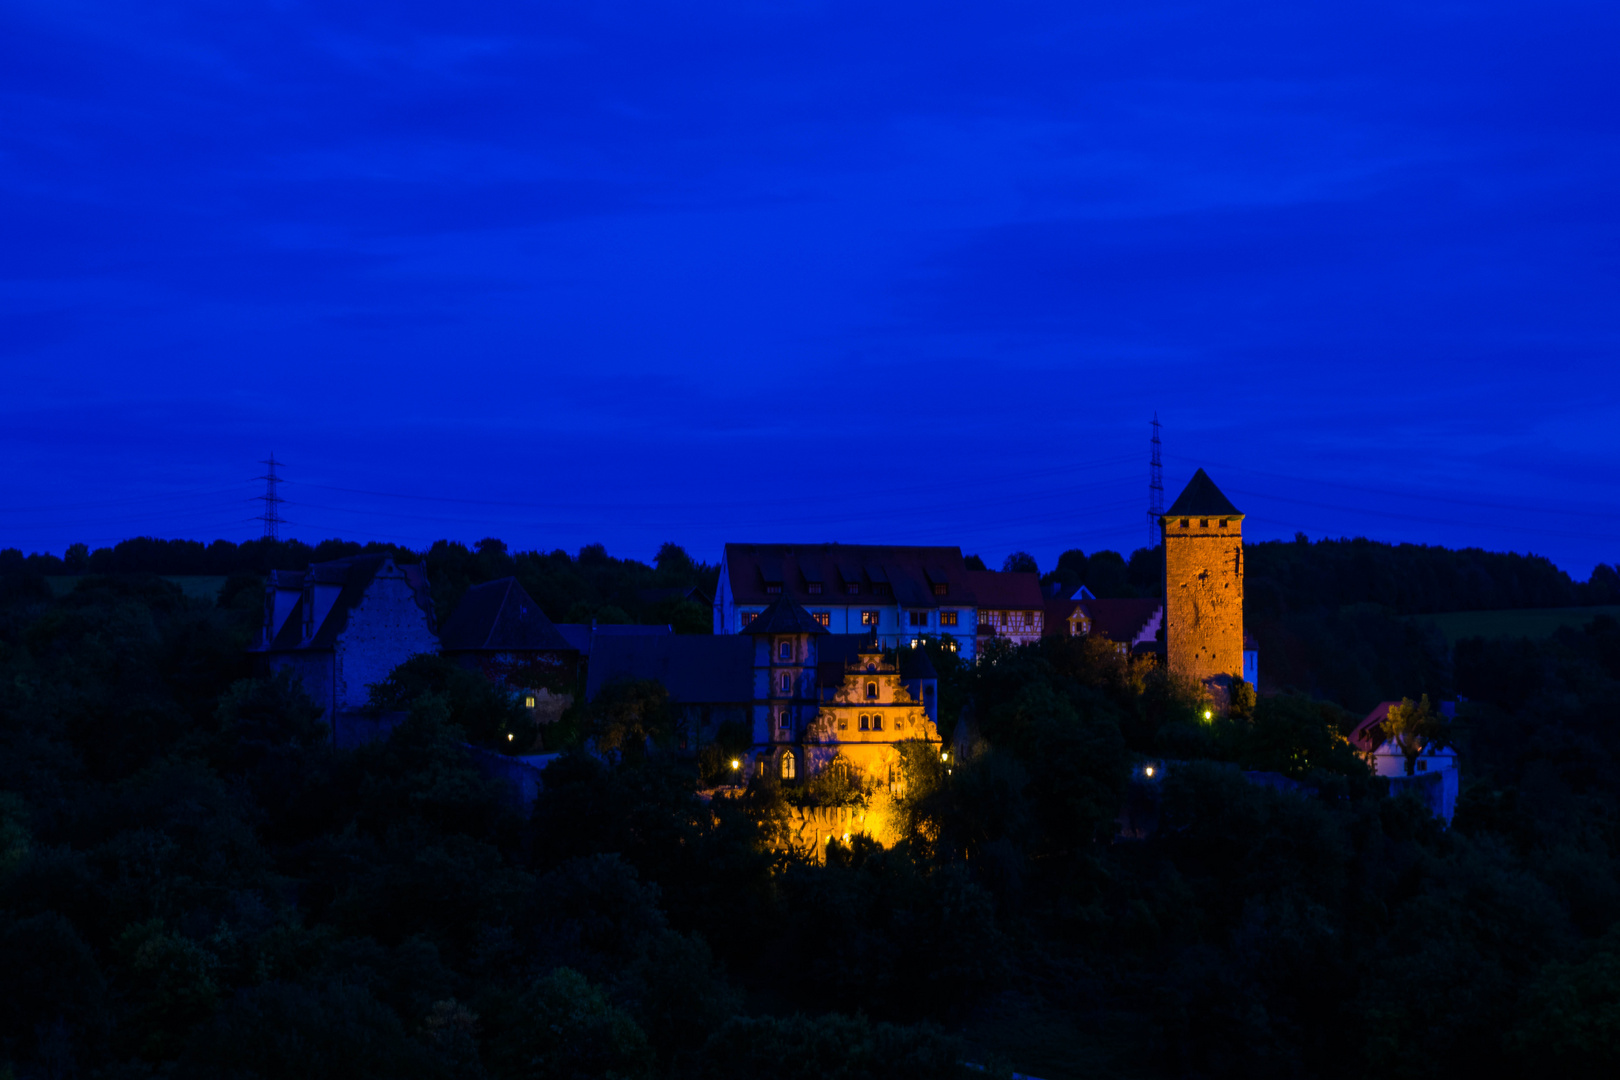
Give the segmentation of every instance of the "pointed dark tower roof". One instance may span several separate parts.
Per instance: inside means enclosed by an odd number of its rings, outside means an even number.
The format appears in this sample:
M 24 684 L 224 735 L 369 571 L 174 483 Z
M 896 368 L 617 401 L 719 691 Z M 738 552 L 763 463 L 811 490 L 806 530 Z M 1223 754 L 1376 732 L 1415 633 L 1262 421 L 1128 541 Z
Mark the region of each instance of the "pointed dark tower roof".
M 474 651 L 565 651 L 574 649 L 513 576 L 470 587 L 444 625 L 441 635 L 441 650 L 447 652 Z
M 1183 517 L 1244 516 L 1220 490 L 1201 467 L 1199 468 L 1173 504 L 1163 514 L 1167 517 Z
M 740 633 L 751 635 L 784 633 L 791 634 L 825 634 L 830 633 L 808 611 L 787 596 L 782 596 L 759 613 Z

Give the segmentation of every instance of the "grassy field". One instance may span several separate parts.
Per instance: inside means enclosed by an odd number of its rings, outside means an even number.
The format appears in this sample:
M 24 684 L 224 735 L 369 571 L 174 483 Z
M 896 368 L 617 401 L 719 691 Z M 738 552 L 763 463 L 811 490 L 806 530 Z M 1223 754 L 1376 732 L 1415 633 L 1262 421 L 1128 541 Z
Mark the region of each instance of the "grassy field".
M 223 576 L 175 576 L 163 575 L 164 579 L 177 584 L 188 597 L 212 602 L 216 600 L 220 590 L 227 579 Z M 49 576 L 45 578 L 55 596 L 61 596 L 73 591 L 81 578 L 75 576 Z
M 1581 627 L 1599 614 L 1620 617 L 1620 606 L 1581 607 L 1453 612 L 1419 617 L 1435 621 L 1453 646 L 1460 638 L 1476 636 L 1490 638 L 1513 637 L 1546 638 L 1563 626 Z

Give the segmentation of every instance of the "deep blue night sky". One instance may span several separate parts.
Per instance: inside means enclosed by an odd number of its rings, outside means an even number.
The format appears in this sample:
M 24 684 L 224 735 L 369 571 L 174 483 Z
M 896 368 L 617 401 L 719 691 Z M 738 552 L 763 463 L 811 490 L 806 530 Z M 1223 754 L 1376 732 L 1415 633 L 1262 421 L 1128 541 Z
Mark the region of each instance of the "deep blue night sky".
M 1544 553 L 1578 576 L 1620 557 L 1620 207 L 1620 7 L 1612 3 L 924 4 L 130 4 L 13 1 L 0 14 L 0 545 L 52 551 L 139 535 L 251 538 L 260 457 L 284 459 L 291 535 L 404 541 L 498 536 L 523 549 L 605 542 L 612 553 L 647 558 L 667 538 L 712 561 L 725 540 L 958 543 L 992 562 L 1025 547 L 1047 568 L 1064 547 L 1131 549 L 1144 543 L 1149 420 L 1163 420 L 1168 497 L 1202 464 L 1246 512 L 1249 537 L 1352 535 Z

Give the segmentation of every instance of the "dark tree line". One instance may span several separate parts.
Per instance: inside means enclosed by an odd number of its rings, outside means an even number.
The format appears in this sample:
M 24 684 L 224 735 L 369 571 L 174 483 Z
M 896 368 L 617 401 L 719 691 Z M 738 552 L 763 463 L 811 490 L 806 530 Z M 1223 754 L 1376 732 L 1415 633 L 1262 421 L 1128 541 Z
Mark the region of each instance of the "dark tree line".
M 1620 624 L 1605 617 L 1542 642 L 1463 642 L 1447 660 L 1470 706 L 1456 723 L 1467 783 L 1450 831 L 1413 800 L 1387 798 L 1342 738 L 1357 715 L 1319 697 L 1234 695 L 1232 711 L 1206 722 L 1199 694 L 1152 665 L 1085 638 L 994 650 L 973 667 L 934 646 L 944 726 L 971 744 L 949 758 L 911 743 L 900 798 L 808 781 L 755 783 L 740 799 L 703 801 L 699 762 L 679 753 L 672 711 L 655 685 L 629 690 L 578 720 L 608 755 L 559 758 L 532 813 L 522 813 L 472 765 L 461 743 L 482 721 L 476 693 L 412 668 L 386 688 L 410 718 L 384 743 L 338 752 L 296 683 L 247 677 L 240 650 L 255 630 L 252 613 L 195 602 L 160 580 L 90 576 L 58 599 L 35 576 L 0 576 L 0 1075 L 421 1077 L 978 1076 L 959 1062 L 1010 1063 L 1037 1076 L 1475 1076 L 1503 1071 L 1613 1075 L 1620 994 L 1620 732 L 1611 719 L 1620 684 Z M 863 799 L 894 822 L 898 843 L 831 842 L 822 861 L 786 854 L 776 841 L 787 813 L 819 799 Z M 1141 840 L 1115 835 L 1122 803 L 1151 796 L 1158 826 Z M 1248 782 L 1244 770 L 1280 773 L 1304 786 L 1294 793 Z

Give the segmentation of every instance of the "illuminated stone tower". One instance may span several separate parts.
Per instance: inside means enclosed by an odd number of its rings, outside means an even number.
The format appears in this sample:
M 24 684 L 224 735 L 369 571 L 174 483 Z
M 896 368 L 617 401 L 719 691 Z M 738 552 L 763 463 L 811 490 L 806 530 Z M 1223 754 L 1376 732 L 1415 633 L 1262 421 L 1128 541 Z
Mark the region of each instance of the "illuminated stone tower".
M 1224 687 L 1243 674 L 1243 559 L 1241 527 L 1243 516 L 1201 468 L 1161 518 L 1165 556 L 1167 664 L 1171 670 L 1200 681 L 1219 680 Z

